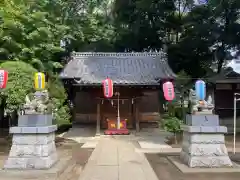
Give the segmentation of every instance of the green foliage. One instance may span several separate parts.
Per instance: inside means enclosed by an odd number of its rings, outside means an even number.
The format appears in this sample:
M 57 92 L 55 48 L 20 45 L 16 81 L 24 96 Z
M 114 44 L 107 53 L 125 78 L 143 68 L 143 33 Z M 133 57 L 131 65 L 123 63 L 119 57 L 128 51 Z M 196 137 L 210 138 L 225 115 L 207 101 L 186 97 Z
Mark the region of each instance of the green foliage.
M 70 111 L 68 106 L 63 104 L 65 103 L 67 99 L 67 95 L 66 93 L 63 85 L 59 78 L 55 75 L 52 75 L 49 79 L 47 87 L 49 94 L 50 97 L 54 106 L 54 119 L 56 122 L 56 124 L 62 124 L 63 122 L 68 123 L 70 122 Z
M 181 120 L 184 120 L 186 115 L 187 112 L 188 114 L 188 108 L 184 107 L 181 107 L 179 106 L 174 108 L 175 114 L 174 116 Z
M 57 125 L 59 126 L 63 124 L 70 124 L 70 116 L 69 107 L 67 106 L 61 106 L 56 112 L 55 114 L 54 112 L 54 119 Z
M 0 60 L 4 61 L 6 60 L 23 61 L 32 65 L 36 70 L 50 72 L 55 75 L 65 64 L 66 60 L 62 56 L 68 56 L 71 51 L 114 51 L 118 52 L 135 51 L 153 51 L 162 49 L 166 50 L 168 57 L 168 62 L 174 71 L 180 76 L 176 81 L 177 88 L 181 91 L 181 86 L 186 87 L 189 83 L 191 77 L 201 77 L 213 72 L 212 65 L 216 65 L 219 73 L 225 60 L 228 59 L 230 49 L 239 49 L 240 41 L 240 25 L 239 21 L 240 13 L 240 0 L 209 0 L 207 4 L 199 6 L 194 5 L 194 0 L 160 0 L 156 1 L 142 0 L 127 1 L 125 0 L 101 0 L 72 1 L 70 0 L 0 0 Z M 56 80 L 50 85 L 49 90 L 58 108 L 62 108 L 66 99 L 66 95 L 58 80 Z M 16 109 L 23 100 L 11 100 L 11 110 Z M 17 90 L 21 98 L 26 91 Z M 62 39 L 65 43 L 65 48 L 59 46 Z M 32 90 L 25 90 L 28 92 Z
M 24 104 L 26 95 L 31 92 L 33 91 L 33 85 L 34 79 L 33 81 L 34 73 L 38 71 L 35 69 L 30 65 L 24 62 L 20 61 L 6 61 L 0 65 L 0 68 L 5 70 L 8 71 L 9 75 L 8 82 L 6 89 L 3 90 L 3 94 L 6 98 L 6 112 L 10 113 L 16 110 L 19 110 L 20 106 Z
M 167 104 L 168 106 L 168 114 L 170 117 L 174 117 L 175 115 L 175 104 L 172 102 L 171 102 Z
M 209 0 L 206 5 L 195 5 L 196 1 L 192 0 L 185 0 L 163 1 L 165 0 L 153 1 L 144 0 L 128 1 L 116 0 L 114 6 L 115 19 L 114 20 L 118 31 L 115 44 L 117 50 L 124 51 L 155 51 L 163 48 L 167 50 L 168 58 L 168 62 L 175 72 L 179 72 L 183 69 L 190 77 L 201 77 L 213 72 L 211 64 L 216 64 L 219 73 L 225 61 L 229 56 L 230 48 L 239 49 L 240 39 L 240 25 L 239 21 L 240 11 L 240 0 Z
M 51 18 L 51 12 L 45 12 L 42 8 L 38 3 L 34 4 L 26 4 L 28 3 L 23 1 L 20 3 L 17 1 L 12 0 L 8 1 L 4 0 L 3 6 L 1 6 L 0 11 L 2 22 L 0 25 L 0 41 L 1 55 L 7 59 L 20 60 L 27 62 L 31 64 L 39 70 L 52 70 L 57 64 L 51 61 L 54 54 L 64 50 L 59 46 L 61 37 L 62 39 L 67 32 L 68 27 Z
M 186 86 L 187 86 L 190 84 L 191 80 L 191 76 L 190 76 L 183 70 L 181 70 L 181 71 L 177 73 L 177 77 L 175 81 L 174 82 L 175 85 L 177 89 L 181 92 L 182 89 L 186 88 Z
M 183 122 L 176 117 L 166 116 L 165 117 L 164 119 L 163 117 L 163 121 L 162 125 L 165 130 L 169 132 L 171 132 L 175 134 L 181 132 L 181 127 L 180 127 L 182 123 Z

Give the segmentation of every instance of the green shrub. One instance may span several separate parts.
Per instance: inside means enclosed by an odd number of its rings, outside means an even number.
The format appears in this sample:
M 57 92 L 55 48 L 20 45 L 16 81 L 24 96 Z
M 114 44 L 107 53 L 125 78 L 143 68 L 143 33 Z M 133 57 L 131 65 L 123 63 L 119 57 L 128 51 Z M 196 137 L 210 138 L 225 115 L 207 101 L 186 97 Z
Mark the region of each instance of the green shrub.
M 6 89 L 3 90 L 3 95 L 6 99 L 5 98 L 6 102 L 5 110 L 7 113 L 11 113 L 18 110 L 25 102 L 25 98 L 27 94 L 33 92 L 34 82 L 34 74 L 38 71 L 31 66 L 31 65 L 21 61 L 6 61 L 0 65 L 0 68 L 5 70 L 8 71 L 8 81 Z
M 170 118 L 163 119 L 163 127 L 166 131 L 170 132 L 175 133 L 181 132 L 181 127 L 180 127 L 182 123 L 182 121 L 175 117 L 168 117 Z
M 176 117 L 165 117 L 167 118 L 163 118 L 162 125 L 164 129 L 165 130 L 174 134 L 176 144 L 177 142 L 177 137 L 176 139 L 177 133 L 180 133 L 182 131 L 181 128 L 182 121 L 180 120 Z
M 60 126 L 64 124 L 69 124 L 70 122 L 70 110 L 69 108 L 65 103 L 67 99 L 67 95 L 65 91 L 64 87 L 61 81 L 58 77 L 57 75 L 52 75 L 49 79 L 47 87 L 48 89 L 49 95 L 52 100 L 54 107 L 54 119 L 57 125 Z

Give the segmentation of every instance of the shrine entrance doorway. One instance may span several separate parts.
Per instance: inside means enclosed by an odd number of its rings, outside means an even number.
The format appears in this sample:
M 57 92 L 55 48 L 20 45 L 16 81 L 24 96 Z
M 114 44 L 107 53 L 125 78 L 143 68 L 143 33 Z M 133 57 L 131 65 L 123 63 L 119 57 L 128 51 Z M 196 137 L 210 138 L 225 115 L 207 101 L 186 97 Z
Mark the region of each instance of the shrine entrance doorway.
M 113 121 L 117 122 L 118 110 L 118 99 L 103 99 L 101 105 L 101 128 L 103 129 L 107 129 L 108 127 L 108 121 Z M 126 125 L 128 129 L 132 129 L 133 127 L 134 122 L 133 121 L 133 105 L 130 99 L 121 99 L 120 97 L 119 102 L 119 108 L 120 120 L 124 120 L 126 121 Z

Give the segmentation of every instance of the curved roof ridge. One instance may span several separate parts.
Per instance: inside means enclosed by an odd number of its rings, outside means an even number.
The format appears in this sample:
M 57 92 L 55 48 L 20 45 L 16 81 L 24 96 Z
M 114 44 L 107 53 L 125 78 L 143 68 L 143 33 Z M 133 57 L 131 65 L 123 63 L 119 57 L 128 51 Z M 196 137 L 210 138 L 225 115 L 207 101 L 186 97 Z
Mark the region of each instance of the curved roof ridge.
M 156 84 L 159 80 L 164 79 L 174 79 L 176 76 L 172 71 L 167 62 L 167 56 L 165 56 L 164 52 L 151 52 L 129 53 L 116 53 L 94 52 L 76 53 L 76 52 L 72 54 L 72 60 L 65 67 L 59 76 L 63 79 L 81 78 L 81 84 L 88 83 L 101 83 L 103 78 L 109 77 L 117 84 Z
M 73 51 L 72 56 L 79 57 L 80 56 L 84 57 L 86 56 L 91 57 L 89 56 L 94 57 L 102 57 L 106 56 L 111 57 L 120 57 L 118 56 L 127 57 L 135 57 L 139 56 L 142 57 L 146 56 L 149 57 L 154 56 L 158 56 L 165 57 L 166 55 L 166 53 L 162 52 L 116 52 L 118 53 L 114 52 L 74 52 Z

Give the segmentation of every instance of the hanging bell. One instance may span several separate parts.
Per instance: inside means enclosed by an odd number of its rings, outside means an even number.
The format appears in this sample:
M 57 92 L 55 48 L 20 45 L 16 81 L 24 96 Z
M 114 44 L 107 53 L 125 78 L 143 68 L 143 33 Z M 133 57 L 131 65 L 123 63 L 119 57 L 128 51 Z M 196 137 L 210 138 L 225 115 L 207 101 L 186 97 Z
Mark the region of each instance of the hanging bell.
M 134 100 L 132 98 L 132 104 L 134 104 Z
M 104 103 L 103 99 L 102 101 L 102 105 Z
M 111 100 L 111 104 L 113 107 L 113 100 Z

